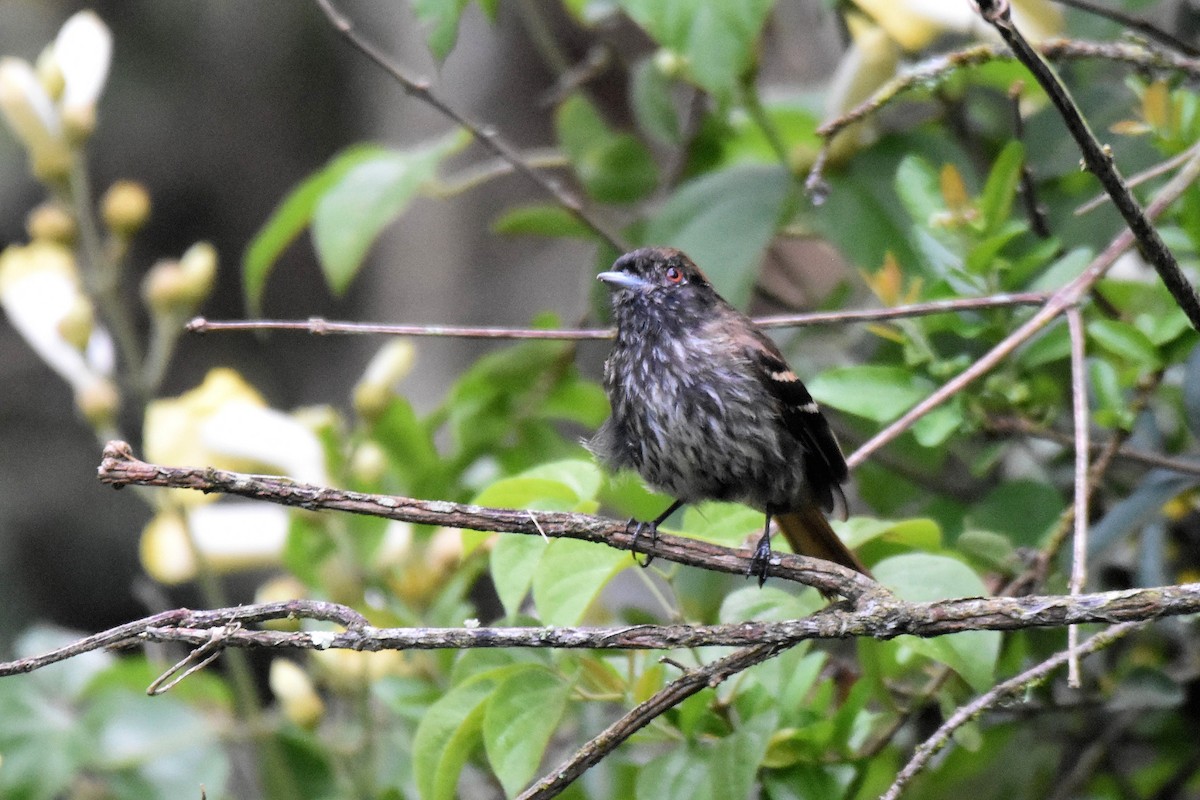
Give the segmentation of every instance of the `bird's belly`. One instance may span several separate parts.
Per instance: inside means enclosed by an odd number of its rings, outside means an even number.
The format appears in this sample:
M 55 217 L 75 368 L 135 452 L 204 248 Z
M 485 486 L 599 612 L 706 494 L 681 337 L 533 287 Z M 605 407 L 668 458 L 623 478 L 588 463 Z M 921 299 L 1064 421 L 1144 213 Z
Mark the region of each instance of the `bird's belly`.
M 767 423 L 775 411 L 756 406 L 757 386 L 743 385 L 723 375 L 698 371 L 693 375 L 646 381 L 641 388 L 645 396 L 628 403 L 634 437 L 641 451 L 634 458 L 642 477 L 656 489 L 688 502 L 711 499 L 743 502 L 760 509 L 793 507 L 804 497 L 803 454 L 796 439 L 779 425 Z

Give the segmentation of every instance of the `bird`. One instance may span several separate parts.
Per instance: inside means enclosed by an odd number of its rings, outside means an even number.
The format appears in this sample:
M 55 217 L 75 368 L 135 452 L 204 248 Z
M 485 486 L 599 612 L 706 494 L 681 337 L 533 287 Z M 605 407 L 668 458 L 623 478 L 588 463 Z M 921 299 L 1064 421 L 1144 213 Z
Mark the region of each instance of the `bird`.
M 771 339 L 753 321 L 724 300 L 693 261 L 678 249 L 649 246 L 624 254 L 596 277 L 610 288 L 616 339 L 604 366 L 603 383 L 612 413 L 585 445 L 609 471 L 633 469 L 649 487 L 676 499 L 662 514 L 650 521 L 629 520 L 636 539 L 645 532 L 657 537 L 657 527 L 681 506 L 705 500 L 738 501 L 763 512 L 767 517 L 747 573 L 765 583 L 771 551 L 770 523 L 773 516 L 794 552 L 832 562 L 869 576 L 869 571 L 832 529 L 823 512 L 847 508 L 841 485 L 848 480 L 848 468 L 839 443 L 822 411 Z

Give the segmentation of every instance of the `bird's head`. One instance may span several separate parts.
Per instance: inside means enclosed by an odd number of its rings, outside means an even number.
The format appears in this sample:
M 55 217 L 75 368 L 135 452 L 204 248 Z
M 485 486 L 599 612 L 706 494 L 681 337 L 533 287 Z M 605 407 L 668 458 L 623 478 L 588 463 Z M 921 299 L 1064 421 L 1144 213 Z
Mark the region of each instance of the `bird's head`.
M 696 302 L 710 302 L 716 295 L 710 284 L 698 267 L 682 251 L 664 247 L 647 247 L 630 252 L 617 259 L 611 270 L 599 273 L 596 277 L 612 290 L 614 307 L 619 313 L 623 307 L 657 307 L 669 309 L 678 309 Z

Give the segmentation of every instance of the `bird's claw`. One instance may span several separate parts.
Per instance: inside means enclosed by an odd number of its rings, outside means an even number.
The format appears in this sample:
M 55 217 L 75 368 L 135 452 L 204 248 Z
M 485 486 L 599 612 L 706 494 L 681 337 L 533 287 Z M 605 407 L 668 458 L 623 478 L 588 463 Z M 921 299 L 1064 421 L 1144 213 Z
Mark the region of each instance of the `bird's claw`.
M 636 549 L 640 538 L 644 532 L 649 531 L 652 546 L 658 543 L 658 523 L 654 521 L 641 521 L 631 518 L 627 524 L 627 528 L 632 528 L 631 555 L 634 561 L 643 569 L 648 567 L 654 559 L 654 554 L 647 554 L 645 560 L 639 561 Z
M 765 584 L 772 555 L 769 536 L 763 536 L 757 544 L 747 570 L 747 576 L 757 576 L 760 589 Z

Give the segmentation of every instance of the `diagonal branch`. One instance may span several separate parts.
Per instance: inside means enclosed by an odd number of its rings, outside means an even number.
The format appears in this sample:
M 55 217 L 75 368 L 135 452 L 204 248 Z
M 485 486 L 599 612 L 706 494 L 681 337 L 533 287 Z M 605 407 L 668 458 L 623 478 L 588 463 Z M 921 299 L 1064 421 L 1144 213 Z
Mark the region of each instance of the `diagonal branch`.
M 704 667 L 688 671 L 616 721 L 582 747 L 568 759 L 519 796 L 517 800 L 547 800 L 557 795 L 631 736 L 659 716 L 705 688 L 713 688 L 734 675 L 784 652 L 789 646 L 775 645 L 760 645 L 741 649 Z
M 1044 680 L 1055 670 L 1071 658 L 1073 652 L 1078 656 L 1088 655 L 1106 647 L 1140 627 L 1141 623 L 1131 622 L 1115 626 L 1093 636 L 1073 651 L 1063 651 L 1020 674 L 995 686 L 975 700 L 959 708 L 927 739 L 916 750 L 912 758 L 898 774 L 880 800 L 896 800 L 907 785 L 950 740 L 953 733 L 969 721 L 1007 697 Z
M 1038 51 L 1032 47 L 1013 22 L 1008 0 L 977 0 L 977 6 L 983 19 L 993 26 L 1018 59 L 1023 63 L 1046 92 L 1081 150 L 1086 166 L 1100 181 L 1136 238 L 1142 253 L 1155 269 L 1172 296 L 1188 317 L 1194 328 L 1200 329 L 1200 297 L 1188 281 L 1177 261 L 1131 192 L 1117 168 L 1110 148 L 1101 145 L 1064 85 Z
M 484 147 L 503 160 L 549 195 L 560 205 L 612 247 L 620 251 L 628 249 L 620 237 L 612 233 L 589 213 L 580 199 L 557 182 L 544 176 L 532 166 L 495 129 L 476 124 L 454 109 L 430 90 L 429 81 L 412 77 L 356 29 L 350 19 L 340 12 L 332 0 L 317 0 L 318 5 L 333 27 L 357 49 L 397 81 L 406 93 L 419 99 L 468 132 Z

